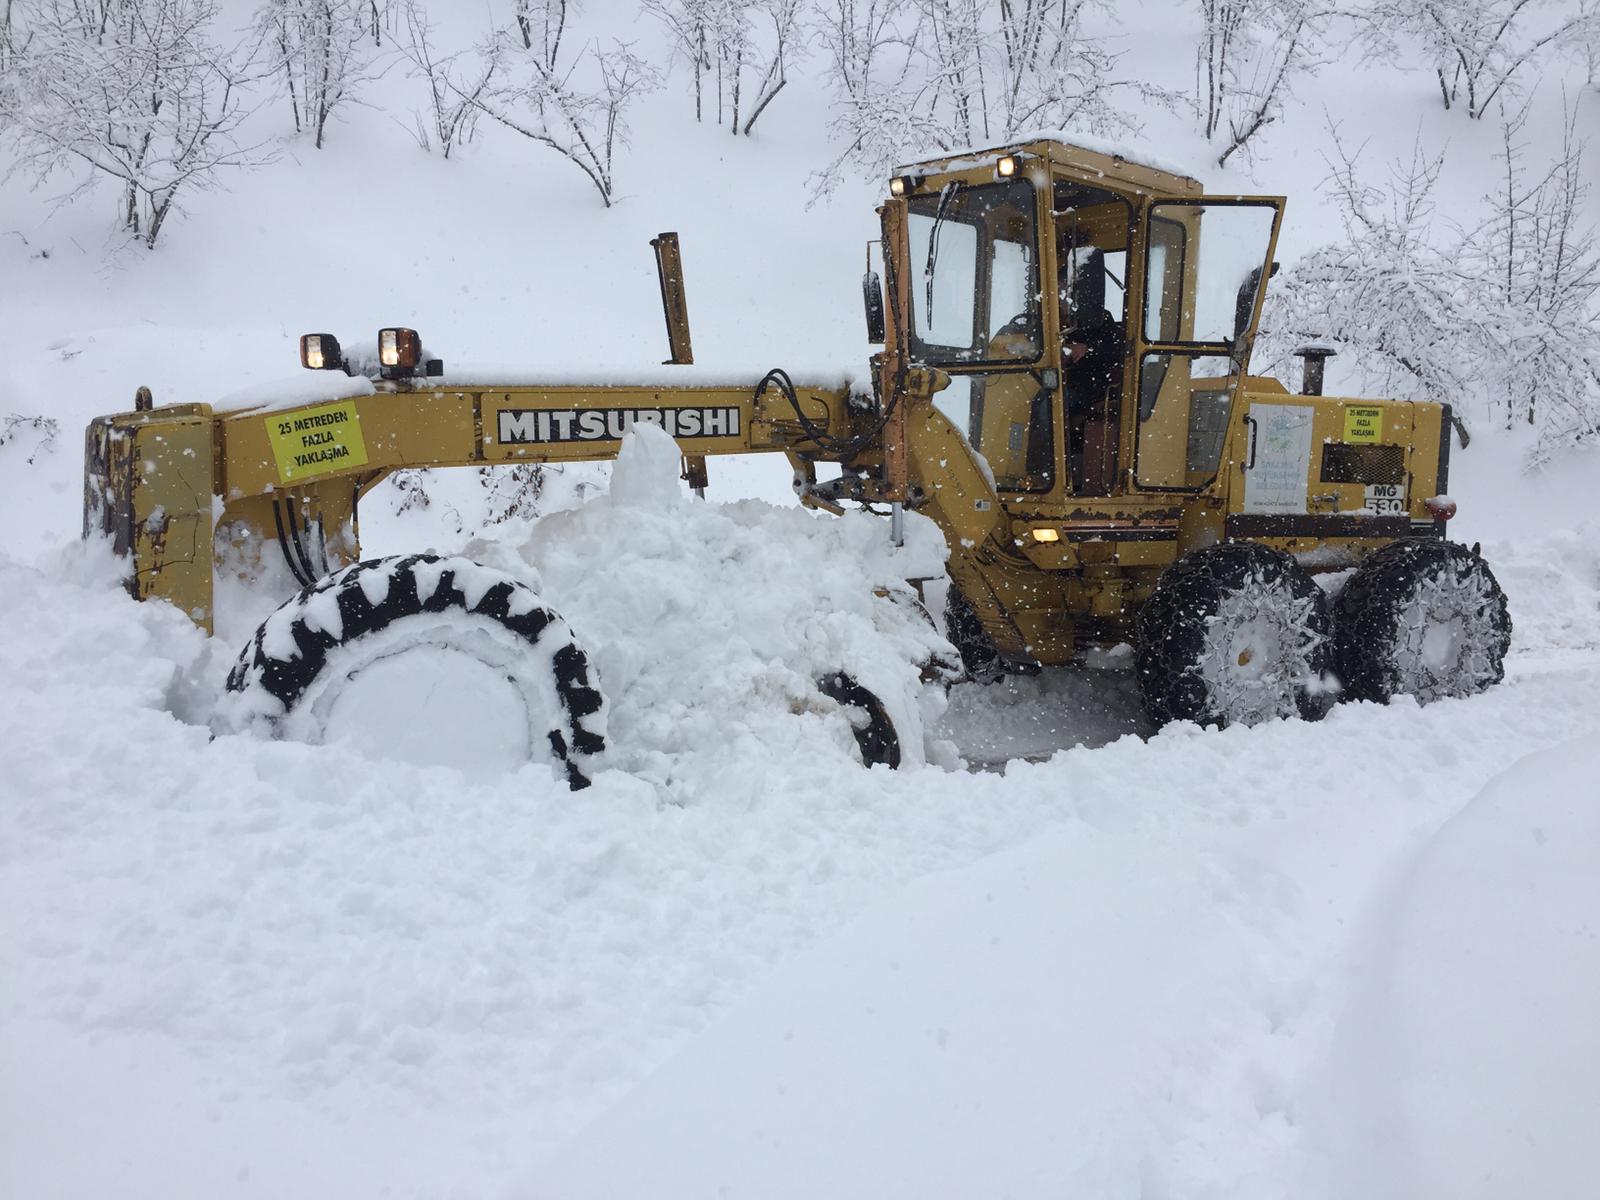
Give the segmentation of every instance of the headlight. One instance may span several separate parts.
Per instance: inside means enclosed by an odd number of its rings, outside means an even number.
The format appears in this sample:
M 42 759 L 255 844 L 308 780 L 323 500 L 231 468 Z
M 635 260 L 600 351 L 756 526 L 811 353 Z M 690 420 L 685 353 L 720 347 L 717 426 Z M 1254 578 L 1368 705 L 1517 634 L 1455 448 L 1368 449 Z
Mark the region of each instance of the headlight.
M 996 165 L 996 173 L 998 179 L 1009 179 L 1016 175 L 1018 167 L 1018 161 L 1016 157 L 1011 155 L 1006 155 L 998 159 Z
M 315 370 L 332 370 L 341 369 L 344 364 L 338 340 L 331 334 L 307 334 L 300 337 L 300 355 L 303 368 Z
M 382 367 L 408 371 L 414 370 L 419 363 L 421 346 L 419 334 L 414 329 L 400 328 L 383 328 L 379 334 L 379 360 Z

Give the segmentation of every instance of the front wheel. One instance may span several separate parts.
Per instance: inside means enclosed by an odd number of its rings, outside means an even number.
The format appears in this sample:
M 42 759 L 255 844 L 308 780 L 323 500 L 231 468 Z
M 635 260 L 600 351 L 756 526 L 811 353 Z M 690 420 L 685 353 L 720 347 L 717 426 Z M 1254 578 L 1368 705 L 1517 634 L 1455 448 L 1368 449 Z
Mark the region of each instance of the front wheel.
M 893 769 L 900 768 L 902 757 L 899 737 L 888 711 L 880 698 L 847 673 L 836 672 L 818 680 L 818 690 L 840 705 L 851 719 L 852 729 L 863 764 L 868 767 L 881 764 Z
M 512 768 L 532 759 L 556 766 L 574 790 L 587 785 L 604 744 L 605 705 L 590 680 L 588 659 L 561 618 L 540 604 L 538 596 L 518 580 L 465 559 L 414 555 L 362 562 L 331 575 L 290 599 L 261 625 L 229 675 L 219 726 L 312 743 L 344 742 L 376 757 L 454 765 L 469 770 Z
M 1255 543 L 1225 543 L 1195 551 L 1165 570 L 1138 616 L 1136 666 L 1146 709 L 1156 724 L 1185 719 L 1202 724 L 1251 725 L 1275 717 L 1321 718 L 1332 704 L 1330 615 L 1325 594 L 1289 555 Z
M 1506 598 L 1486 563 L 1472 550 L 1460 544 L 1427 539 L 1395 541 L 1369 555 L 1343 589 L 1335 608 L 1335 655 L 1347 698 L 1386 702 L 1396 695 L 1409 694 L 1421 702 L 1479 692 L 1504 678 L 1503 660 L 1510 645 L 1511 623 Z

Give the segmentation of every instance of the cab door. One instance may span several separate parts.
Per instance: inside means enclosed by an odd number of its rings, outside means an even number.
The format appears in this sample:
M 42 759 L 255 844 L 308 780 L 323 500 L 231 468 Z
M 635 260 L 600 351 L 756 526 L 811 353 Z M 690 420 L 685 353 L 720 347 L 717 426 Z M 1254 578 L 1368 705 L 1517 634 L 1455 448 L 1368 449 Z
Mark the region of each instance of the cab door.
M 1154 201 L 1142 213 L 1139 317 L 1135 323 L 1134 485 L 1142 491 L 1201 491 L 1215 480 L 1241 377 L 1245 376 L 1272 262 L 1284 202 L 1282 197 L 1237 197 L 1225 199 Z

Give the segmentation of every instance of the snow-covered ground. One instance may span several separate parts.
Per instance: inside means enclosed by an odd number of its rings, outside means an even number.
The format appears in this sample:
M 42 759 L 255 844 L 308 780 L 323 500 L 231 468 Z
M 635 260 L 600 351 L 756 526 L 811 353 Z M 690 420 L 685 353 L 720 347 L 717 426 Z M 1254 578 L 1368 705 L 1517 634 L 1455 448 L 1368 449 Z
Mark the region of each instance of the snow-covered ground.
M 150 383 L 160 401 L 213 400 L 291 369 L 298 332 L 415 324 L 448 360 L 618 372 L 665 356 L 648 237 L 682 231 L 698 361 L 712 371 L 862 362 L 858 282 L 878 184 L 851 184 L 808 208 L 806 178 L 826 156 L 820 91 L 798 75 L 751 140 L 688 124 L 681 86 L 639 112 L 619 208 L 602 212 L 577 173 L 490 129 L 448 164 L 418 152 L 400 120 L 358 108 L 321 154 L 297 142 L 281 162 L 194 201 L 155 254 L 107 250 L 105 194 L 53 209 L 16 179 L 0 186 L 0 323 L 9 344 L 0 412 L 56 418 L 54 442 L 22 430 L 0 453 L 0 1197 L 928 1197 L 1572 1197 L 1593 1195 L 1600 1061 L 1592 1012 L 1600 987 L 1600 541 L 1593 451 L 1523 475 L 1524 440 L 1487 427 L 1454 461 L 1455 537 L 1480 542 L 1509 594 L 1516 631 L 1505 685 L 1465 702 L 1340 706 L 1322 723 L 1150 734 L 1124 674 L 1065 670 L 985 690 L 967 684 L 927 711 L 934 764 L 899 773 L 856 766 L 841 716 L 796 704 L 796 673 L 850 649 L 874 619 L 866 587 L 897 567 L 872 521 L 822 521 L 792 507 L 782 461 L 712 462 L 712 505 L 666 498 L 662 464 L 642 455 L 613 498 L 603 469 L 551 477 L 545 518 L 481 527 L 485 493 L 474 472 L 435 480 L 426 510 L 377 495 L 362 512 L 368 551 L 460 550 L 539 577 L 595 639 L 625 752 L 581 794 L 538 765 L 486 777 L 208 731 L 215 690 L 251 627 L 286 594 L 229 594 L 213 640 L 171 610 L 129 602 L 99 548 L 78 544 L 81 425 Z M 1450 139 L 1446 209 L 1489 189 L 1495 130 L 1438 109 L 1433 80 L 1344 62 L 1311 81 L 1259 157 L 1211 172 L 1185 121 L 1152 109 L 1146 136 L 1219 189 L 1289 194 L 1284 259 L 1335 235 L 1318 191 L 1325 120 L 1382 158 Z M 1130 57 L 1167 85 L 1185 87 L 1192 50 L 1172 4 L 1119 5 Z
M 0 1194 L 22 1196 L 667 1195 L 1481 1196 L 1587 1194 L 1596 1084 L 1591 1002 L 1600 981 L 1594 790 L 1600 640 L 1519 643 L 1506 685 L 1467 702 L 1342 706 L 1319 726 L 1290 721 L 1220 733 L 1178 728 L 987 771 L 865 771 L 851 764 L 846 733 L 820 719 L 751 715 L 748 697 L 704 688 L 684 733 L 727 731 L 697 753 L 654 756 L 666 776 L 612 770 L 575 795 L 540 766 L 496 779 L 352 758 L 336 749 L 218 737 L 184 721 L 179 677 L 214 678 L 227 663 L 175 613 L 126 601 L 91 553 L 43 567 L 0 567 L 9 757 L 3 832 L 6 1016 L 0 1043 Z M 1029 707 L 957 693 L 956 706 L 1101 733 L 1108 716 L 1075 714 L 1073 680 L 1030 681 Z M 1561 598 L 1597 603 L 1592 537 L 1586 592 Z M 984 742 L 982 724 L 958 722 L 947 732 Z

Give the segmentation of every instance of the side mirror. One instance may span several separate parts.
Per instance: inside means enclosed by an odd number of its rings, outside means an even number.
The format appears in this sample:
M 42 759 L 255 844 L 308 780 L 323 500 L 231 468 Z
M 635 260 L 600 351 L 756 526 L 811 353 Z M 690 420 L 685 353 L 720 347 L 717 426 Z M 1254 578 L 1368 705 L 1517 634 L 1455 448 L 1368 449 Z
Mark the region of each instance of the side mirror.
M 863 279 L 863 298 L 867 331 L 867 341 L 872 344 L 883 344 L 886 338 L 884 301 L 880 276 L 874 271 L 868 270 Z
M 1236 303 L 1233 336 L 1233 340 L 1236 345 L 1244 333 L 1249 322 L 1262 281 L 1262 267 L 1253 267 L 1241 284 L 1236 295 Z M 1279 262 L 1272 262 L 1268 278 L 1276 275 L 1280 267 Z

